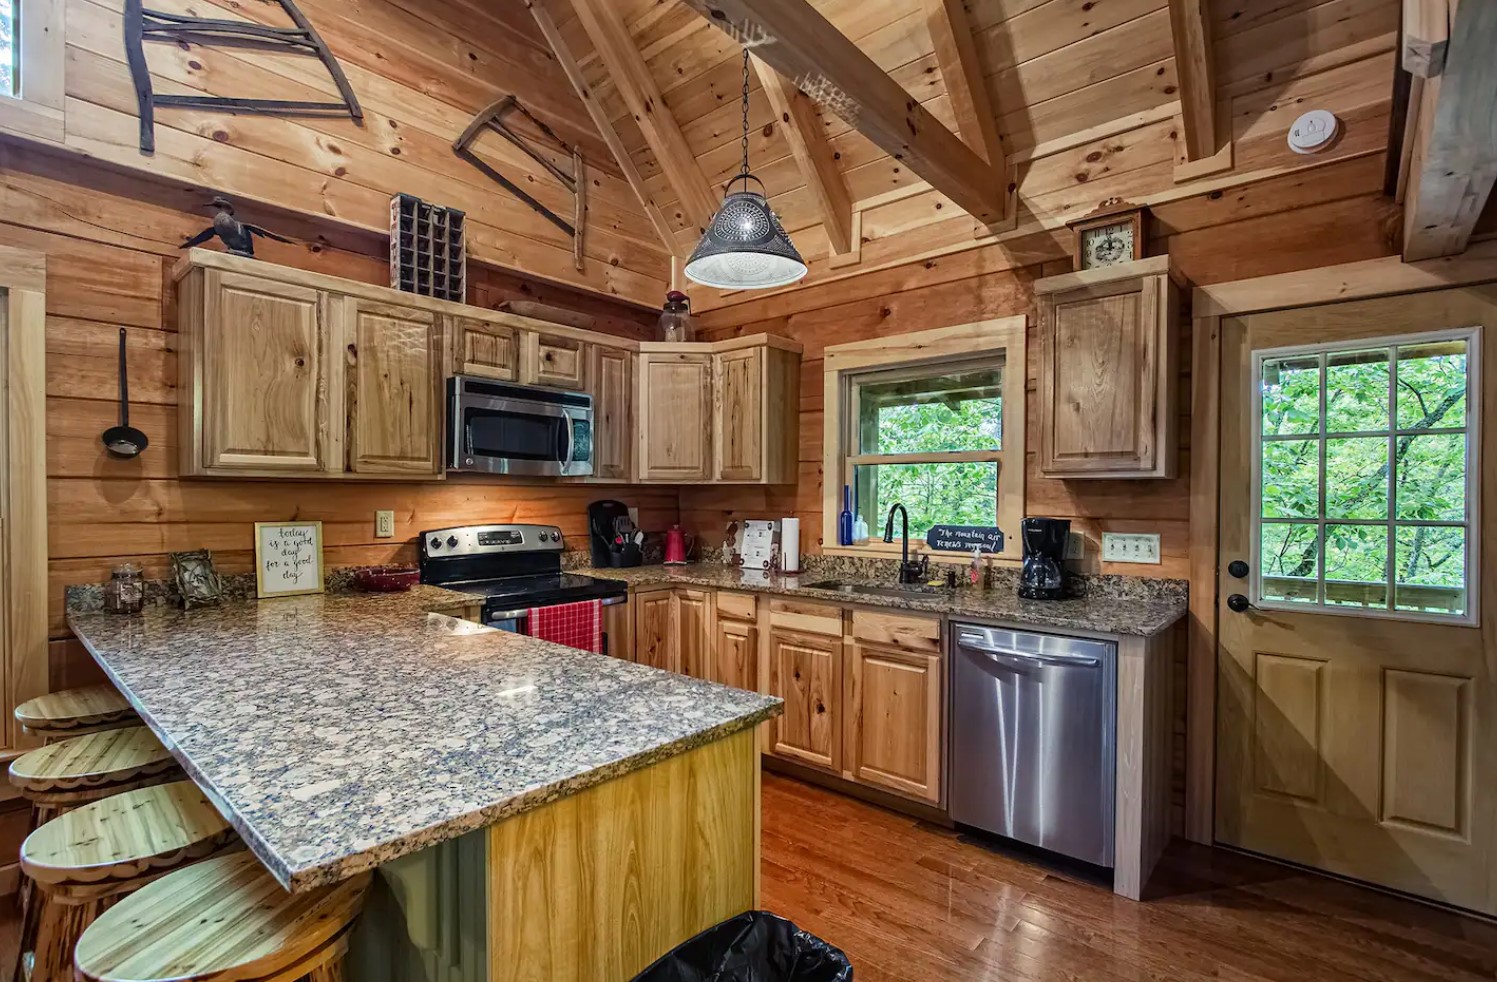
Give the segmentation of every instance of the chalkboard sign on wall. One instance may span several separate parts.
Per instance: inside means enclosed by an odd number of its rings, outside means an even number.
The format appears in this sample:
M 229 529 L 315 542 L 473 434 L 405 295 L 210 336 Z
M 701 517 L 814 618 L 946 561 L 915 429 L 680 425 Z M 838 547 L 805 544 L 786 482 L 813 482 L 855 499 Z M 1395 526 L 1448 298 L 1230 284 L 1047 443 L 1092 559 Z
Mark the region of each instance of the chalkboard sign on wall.
M 956 551 L 969 553 L 976 549 L 991 553 L 1001 552 L 1004 546 L 1004 534 L 998 527 L 974 526 L 937 525 L 932 527 L 927 534 L 926 545 L 933 550 Z
M 320 521 L 309 522 L 255 523 L 257 598 L 323 593 L 322 525 Z

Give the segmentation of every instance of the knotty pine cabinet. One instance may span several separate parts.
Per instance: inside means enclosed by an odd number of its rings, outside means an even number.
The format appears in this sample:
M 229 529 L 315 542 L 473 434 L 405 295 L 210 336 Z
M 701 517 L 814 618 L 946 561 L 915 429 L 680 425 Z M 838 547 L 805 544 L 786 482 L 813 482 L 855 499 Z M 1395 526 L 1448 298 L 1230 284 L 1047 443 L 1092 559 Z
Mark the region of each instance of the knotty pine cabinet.
M 360 474 L 423 476 L 442 475 L 444 468 L 442 457 L 443 407 L 441 380 L 442 333 L 437 316 L 432 312 L 345 296 L 330 301 L 343 320 L 347 426 L 348 470 Z
M 852 642 L 847 648 L 846 749 L 848 774 L 855 781 L 933 804 L 940 804 L 942 794 L 943 732 L 945 696 L 944 671 L 939 620 L 856 610 L 852 616 Z
M 842 771 L 843 729 L 843 643 L 841 637 L 818 635 L 772 626 L 769 637 L 770 694 L 784 699 L 784 713 L 775 719 L 771 749 L 777 755 L 835 773 Z
M 639 356 L 638 396 L 636 401 L 639 424 L 638 444 L 639 476 L 641 480 L 680 483 L 699 483 L 711 480 L 713 467 L 712 358 L 709 352 L 642 351 Z
M 634 621 L 633 660 L 657 668 L 705 679 L 709 678 L 710 659 L 713 651 L 711 635 L 711 591 L 698 589 L 665 587 L 636 591 L 631 600 Z
M 1039 312 L 1040 365 L 1039 369 L 1040 469 L 1045 476 L 1063 478 L 1174 478 L 1177 464 L 1178 327 L 1181 280 L 1166 256 L 1037 280 L 1034 285 Z
M 627 350 L 593 344 L 590 374 L 590 392 L 594 399 L 594 472 L 590 481 L 626 481 L 632 479 L 635 441 L 633 404 L 635 387 L 634 380 L 635 356 Z

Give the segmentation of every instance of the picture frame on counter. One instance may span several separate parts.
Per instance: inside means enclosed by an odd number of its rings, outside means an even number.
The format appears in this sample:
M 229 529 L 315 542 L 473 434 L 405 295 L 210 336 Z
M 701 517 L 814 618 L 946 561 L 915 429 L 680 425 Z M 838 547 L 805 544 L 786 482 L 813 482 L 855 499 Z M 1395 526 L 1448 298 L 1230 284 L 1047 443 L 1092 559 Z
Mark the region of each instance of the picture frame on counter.
M 322 523 L 318 521 L 301 522 L 255 522 L 255 553 L 256 597 L 262 599 L 325 593 L 322 535 Z

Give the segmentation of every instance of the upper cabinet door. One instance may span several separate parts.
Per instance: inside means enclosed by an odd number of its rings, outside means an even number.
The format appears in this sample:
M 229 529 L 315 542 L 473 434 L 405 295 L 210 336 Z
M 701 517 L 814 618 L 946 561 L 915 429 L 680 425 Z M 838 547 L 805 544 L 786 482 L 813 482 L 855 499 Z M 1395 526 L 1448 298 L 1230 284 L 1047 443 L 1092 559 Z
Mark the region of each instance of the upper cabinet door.
M 712 479 L 713 356 L 708 353 L 647 352 L 640 355 L 640 397 L 637 404 L 640 417 L 640 477 L 644 480 L 696 482 Z
M 1041 345 L 1039 389 L 1041 408 L 1041 470 L 1048 477 L 1172 477 L 1175 470 L 1175 347 L 1173 343 L 1178 293 L 1167 273 L 1130 274 L 1122 266 L 1116 278 L 1056 292 L 1044 292 L 1039 296 Z
M 340 471 L 341 419 L 335 420 L 330 386 L 327 312 L 318 290 L 242 274 L 214 270 L 206 272 L 201 300 L 201 323 L 188 326 L 192 344 L 200 345 L 200 382 L 203 467 L 208 470 L 295 472 Z M 185 320 L 198 314 L 187 308 L 195 298 L 182 311 Z
M 504 381 L 515 381 L 518 377 L 519 355 L 519 335 L 514 327 L 466 317 L 451 317 L 451 330 L 454 374 L 474 376 Z
M 765 352 L 763 347 L 749 347 L 716 354 L 716 382 L 715 443 L 717 450 L 717 475 L 720 480 L 752 482 L 763 478 L 764 452 L 763 409 L 766 394 L 763 371 Z
M 441 475 L 442 469 L 440 450 L 442 432 L 439 361 L 441 348 L 437 319 L 431 312 L 348 297 L 342 301 L 346 342 L 349 470 L 365 474 Z
M 525 369 L 522 379 L 525 383 L 579 391 L 588 389 L 588 369 L 589 345 L 581 340 L 542 333 L 525 332 Z
M 632 423 L 633 379 L 631 352 L 594 345 L 592 376 L 592 394 L 594 398 L 594 479 L 611 480 L 628 480 L 630 475 L 634 431 Z

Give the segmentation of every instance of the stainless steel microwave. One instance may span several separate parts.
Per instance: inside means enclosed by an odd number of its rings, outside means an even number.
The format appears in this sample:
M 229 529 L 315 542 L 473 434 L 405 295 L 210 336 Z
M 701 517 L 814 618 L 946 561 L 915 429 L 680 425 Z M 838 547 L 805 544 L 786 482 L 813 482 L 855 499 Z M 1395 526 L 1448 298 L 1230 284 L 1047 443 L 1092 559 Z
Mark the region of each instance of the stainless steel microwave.
M 589 394 L 518 385 L 468 376 L 454 376 L 448 380 L 448 468 L 452 470 L 528 476 L 590 476 L 593 472 L 594 401 Z

